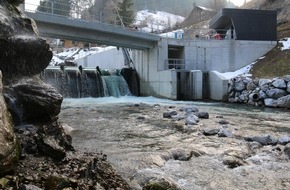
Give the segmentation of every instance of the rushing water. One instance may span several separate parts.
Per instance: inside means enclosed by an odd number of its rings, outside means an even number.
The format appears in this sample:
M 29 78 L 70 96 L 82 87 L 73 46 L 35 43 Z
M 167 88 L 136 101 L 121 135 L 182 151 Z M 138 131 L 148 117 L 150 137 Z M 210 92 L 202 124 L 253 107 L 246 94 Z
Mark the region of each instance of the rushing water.
M 108 155 L 108 159 L 113 165 L 128 181 L 133 189 L 141 189 L 145 182 L 151 179 L 164 178 L 187 190 L 204 189 L 290 189 L 290 164 L 287 156 L 283 153 L 284 145 L 258 147 L 258 144 L 246 142 L 243 138 L 268 134 L 278 138 L 284 135 L 290 134 L 290 113 L 286 110 L 260 108 L 234 104 L 228 104 L 216 102 L 196 102 L 174 101 L 150 97 L 142 98 L 127 96 L 119 98 L 110 97 L 104 98 L 64 99 L 60 116 L 60 121 L 72 127 L 73 144 L 80 151 L 101 151 Z M 200 111 L 207 111 L 211 118 L 202 120 L 197 125 L 193 126 L 184 126 L 184 120 L 176 121 L 162 118 L 163 112 L 169 109 L 175 110 L 180 114 L 179 108 L 185 105 L 190 105 L 198 107 Z M 202 131 L 206 128 L 218 128 L 230 129 L 234 136 L 230 138 L 214 136 L 203 136 Z M 235 158 L 242 163 L 239 167 L 229 168 L 225 163 L 230 161 Z M 185 156 L 190 155 L 189 159 L 178 159 L 178 154 Z M 227 125 L 218 124 L 221 119 L 228 121 Z
M 47 68 L 42 74 L 42 77 L 45 82 L 53 86 L 66 98 L 75 98 L 98 97 L 108 97 L 112 96 L 116 97 L 132 95 L 126 80 L 124 79 L 123 75 L 117 73 L 111 74 L 108 71 L 106 76 L 102 75 L 100 70 L 94 69 L 86 69 L 74 67 L 66 67 L 61 69 L 58 67 Z M 126 76 L 130 81 L 133 79 L 129 76 Z M 136 91 L 134 87 L 132 87 L 132 91 Z M 125 72 L 129 73 L 130 76 L 130 72 Z

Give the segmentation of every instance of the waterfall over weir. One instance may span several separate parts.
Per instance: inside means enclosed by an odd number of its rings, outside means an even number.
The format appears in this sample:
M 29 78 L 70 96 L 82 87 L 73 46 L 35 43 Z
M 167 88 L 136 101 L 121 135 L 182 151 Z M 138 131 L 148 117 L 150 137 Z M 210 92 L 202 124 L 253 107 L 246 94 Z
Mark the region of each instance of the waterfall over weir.
M 74 98 L 97 97 L 107 97 L 112 96 L 116 97 L 132 95 L 139 96 L 139 82 L 136 71 L 130 68 L 125 68 L 121 70 L 121 72 L 116 71 L 112 75 L 108 72 L 97 69 L 86 69 L 74 67 L 48 67 L 43 72 L 41 76 L 44 81 L 49 84 L 56 88 L 65 98 Z M 133 83 L 135 85 L 129 85 Z

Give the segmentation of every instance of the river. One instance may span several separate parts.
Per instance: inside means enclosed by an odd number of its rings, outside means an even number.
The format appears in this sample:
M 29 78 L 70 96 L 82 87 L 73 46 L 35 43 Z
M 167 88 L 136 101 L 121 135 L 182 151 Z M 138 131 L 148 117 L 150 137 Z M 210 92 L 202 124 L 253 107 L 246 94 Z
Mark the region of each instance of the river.
M 129 96 L 120 98 L 109 97 L 105 98 L 64 99 L 59 121 L 72 128 L 73 144 L 78 151 L 89 152 L 101 151 L 108 155 L 107 159 L 128 182 L 133 189 L 139 190 L 149 181 L 163 180 L 176 185 L 181 189 L 189 190 L 220 189 L 226 190 L 241 189 L 290 189 L 290 165 L 288 157 L 284 152 L 284 145 L 262 146 L 258 143 L 244 141 L 245 137 L 269 135 L 277 138 L 290 134 L 290 112 L 286 110 L 261 108 L 235 104 L 230 104 L 215 102 L 196 102 L 174 101 L 149 97 L 142 98 Z M 163 113 L 168 110 L 175 110 L 180 115 L 185 114 L 179 109 L 184 106 L 196 106 L 200 112 L 209 112 L 209 119 L 201 119 L 197 125 L 186 126 L 183 119 L 177 120 L 163 118 Z M 213 128 L 222 128 L 231 132 L 232 137 L 205 136 L 202 131 Z

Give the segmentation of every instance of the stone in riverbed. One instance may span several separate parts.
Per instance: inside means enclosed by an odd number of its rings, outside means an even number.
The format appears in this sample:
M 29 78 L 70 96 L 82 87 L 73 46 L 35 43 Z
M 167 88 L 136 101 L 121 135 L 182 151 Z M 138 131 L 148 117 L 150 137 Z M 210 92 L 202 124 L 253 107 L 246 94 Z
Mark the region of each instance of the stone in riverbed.
M 216 128 L 210 129 L 212 128 L 206 128 L 205 130 L 204 128 L 203 134 L 206 136 L 212 136 L 218 134 L 220 130 L 220 128 Z
M 290 135 L 285 135 L 287 136 L 283 136 L 278 139 L 278 144 L 285 145 L 289 143 L 290 143 Z
M 185 124 L 188 125 L 195 125 L 199 122 L 199 118 L 195 115 L 193 114 L 191 114 L 187 116 L 185 120 Z
M 233 135 L 231 131 L 229 129 L 221 128 L 218 133 L 218 137 L 233 137 Z
M 163 118 L 173 118 L 171 117 L 177 115 L 177 112 L 174 110 L 170 110 L 163 113 Z
M 185 106 L 179 109 L 181 110 L 178 111 L 183 111 L 187 113 L 195 112 L 194 113 L 200 112 L 199 111 L 199 109 L 197 107 L 193 106 Z
M 204 119 L 209 119 L 209 113 L 207 112 L 198 112 L 194 114 L 199 118 Z
M 252 142 L 254 141 L 259 143 L 264 146 L 267 145 L 276 145 L 278 141 L 275 137 L 273 137 L 270 135 L 263 135 L 265 136 L 261 136 L 247 137 L 243 138 L 247 141 Z

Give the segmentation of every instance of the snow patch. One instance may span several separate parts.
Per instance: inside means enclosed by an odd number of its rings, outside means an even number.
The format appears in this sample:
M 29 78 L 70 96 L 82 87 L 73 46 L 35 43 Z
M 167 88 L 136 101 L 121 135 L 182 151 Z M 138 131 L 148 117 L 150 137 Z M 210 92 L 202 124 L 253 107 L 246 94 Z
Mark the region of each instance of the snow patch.
M 161 11 L 157 11 L 141 10 L 143 11 L 138 11 L 136 15 L 134 25 L 136 25 L 141 31 L 146 32 L 153 32 L 162 31 L 166 29 L 174 27 L 176 24 L 180 23 L 185 19 L 184 17 L 169 13 Z
M 254 62 L 240 69 L 233 72 L 227 72 L 223 73 L 217 72 L 216 73 L 224 78 L 230 80 L 228 79 L 234 78 L 238 76 L 242 76 L 249 77 L 252 75 L 248 73 L 250 72 L 250 71 L 253 66 L 256 62 Z
M 282 43 L 283 47 L 281 47 L 281 49 L 282 51 L 290 49 L 290 38 L 287 38 L 278 42 Z

